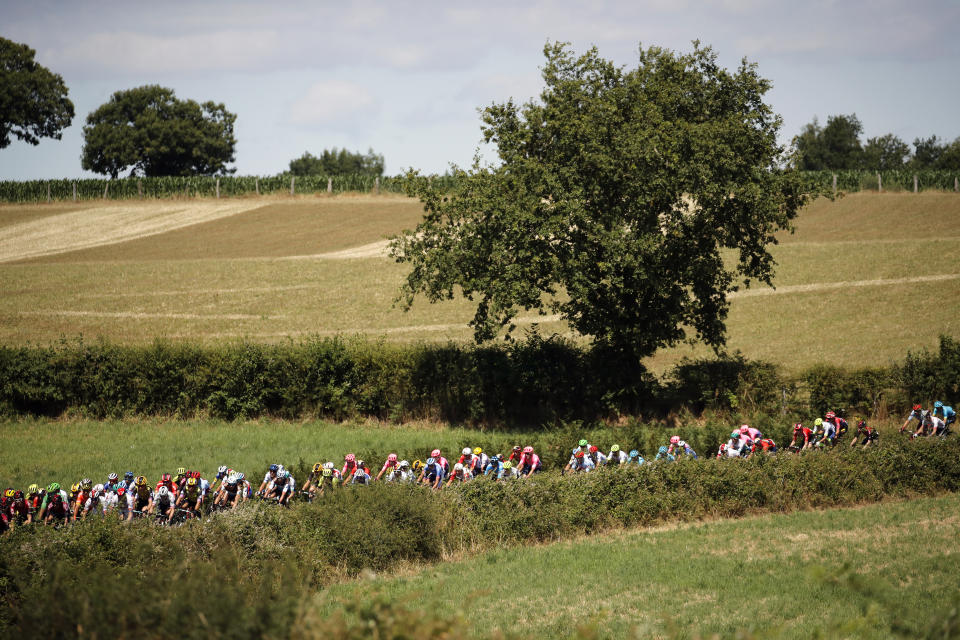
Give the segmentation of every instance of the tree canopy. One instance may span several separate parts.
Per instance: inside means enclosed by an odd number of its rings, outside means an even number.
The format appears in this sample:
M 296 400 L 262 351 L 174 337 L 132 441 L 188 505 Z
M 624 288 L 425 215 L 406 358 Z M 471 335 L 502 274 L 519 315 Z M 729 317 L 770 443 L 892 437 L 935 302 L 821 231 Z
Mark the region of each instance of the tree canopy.
M 364 154 L 334 147 L 332 150 L 325 149 L 318 158 L 307 151 L 299 158 L 290 161 L 289 168 L 290 173 L 297 176 L 318 175 L 331 176 L 335 175 L 358 174 L 374 176 L 382 176 L 384 169 L 384 157 L 370 149 Z
M 74 116 L 74 106 L 68 98 L 68 91 L 62 77 L 34 61 L 35 51 L 28 46 L 0 37 L 0 138 L 0 149 L 8 147 L 13 136 L 30 144 L 37 145 L 43 136 L 60 140 L 64 128 L 70 125 Z
M 161 176 L 211 175 L 234 173 L 226 165 L 235 159 L 234 115 L 222 104 L 177 99 L 172 89 L 154 85 L 114 92 L 110 100 L 88 115 L 83 132 L 85 142 L 82 157 L 82 168 L 115 177 L 129 169 L 130 175 Z
M 829 116 L 826 126 L 821 127 L 816 118 L 809 124 L 804 127 L 801 133 L 792 140 L 798 168 L 802 170 L 845 169 L 860 169 L 863 162 L 863 151 L 859 139 L 863 129 L 862 124 L 855 114 Z
M 559 314 L 573 330 L 591 338 L 597 348 L 636 360 L 689 337 L 719 348 L 724 344 L 729 293 L 754 279 L 771 284 L 775 263 L 767 248 L 777 230 L 790 228 L 791 221 L 808 198 L 795 171 L 782 168 L 783 150 L 775 141 L 781 120 L 762 99 L 771 86 L 746 59 L 734 72 L 721 68 L 712 49 L 695 43 L 693 52 L 683 55 L 657 47 L 640 50 L 637 68 L 628 69 L 601 58 L 595 47 L 579 57 L 564 43 L 545 46 L 544 87 L 538 102 L 493 104 L 482 111 L 483 138 L 496 146 L 499 162 L 483 167 L 478 159 L 468 171 L 454 167 L 458 180 L 453 192 L 445 193 L 427 177 L 411 171 L 406 180 L 408 191 L 423 201 L 426 215 L 417 227 L 391 240 L 391 253 L 397 261 L 411 266 L 399 298 L 407 309 L 420 294 L 435 302 L 461 293 L 477 305 L 471 324 L 477 342 L 494 338 L 523 310 Z

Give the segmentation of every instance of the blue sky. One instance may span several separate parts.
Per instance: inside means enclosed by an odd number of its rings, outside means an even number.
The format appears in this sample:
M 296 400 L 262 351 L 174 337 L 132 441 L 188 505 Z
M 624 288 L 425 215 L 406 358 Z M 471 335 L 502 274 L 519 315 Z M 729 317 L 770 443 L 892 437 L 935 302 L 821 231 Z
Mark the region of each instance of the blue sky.
M 38 62 L 63 76 L 78 114 L 60 141 L 45 139 L 36 147 L 17 141 L 0 152 L 0 180 L 90 176 L 80 169 L 85 117 L 118 90 L 155 83 L 173 88 L 179 97 L 222 102 L 237 115 L 236 169 L 242 175 L 279 173 L 304 152 L 336 147 L 383 153 L 390 175 L 412 166 L 427 172 L 444 172 L 450 164 L 469 165 L 476 149 L 489 159 L 494 152 L 481 146 L 478 108 L 513 97 L 523 102 L 541 92 L 542 47 L 549 40 L 569 41 L 578 52 L 596 44 L 602 56 L 628 66 L 634 65 L 638 46 L 657 45 L 688 52 L 694 39 L 713 46 L 724 66 L 735 67 L 744 56 L 774 85 L 766 99 L 784 119 L 781 138 L 785 143 L 815 116 L 856 113 L 864 125 L 865 137 L 894 133 L 908 142 L 934 134 L 949 141 L 960 136 L 960 36 L 960 2 L 953 0 L 793 0 L 677 0 L 500 2 L 367 1 L 353 2 L 123 2 L 0 0 L 0 35 L 36 49 Z

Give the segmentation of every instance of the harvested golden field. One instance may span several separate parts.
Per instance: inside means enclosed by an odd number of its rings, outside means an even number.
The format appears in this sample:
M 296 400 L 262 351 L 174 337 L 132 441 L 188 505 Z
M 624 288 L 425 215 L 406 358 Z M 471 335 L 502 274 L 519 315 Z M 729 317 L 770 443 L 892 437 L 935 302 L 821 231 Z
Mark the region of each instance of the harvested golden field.
M 10 344 L 45 343 L 76 335 L 140 344 L 158 337 L 213 342 L 243 338 L 273 342 L 305 335 L 360 334 L 394 341 L 470 339 L 471 304 L 459 299 L 434 306 L 420 300 L 408 314 L 392 305 L 405 271 L 384 255 L 385 237 L 415 225 L 423 211 L 419 202 L 394 196 L 354 196 L 325 198 L 278 198 L 135 203 L 126 214 L 124 204 L 77 208 L 53 205 L 48 216 L 43 205 L 0 207 L 0 247 L 7 262 L 0 264 L 0 341 Z M 854 194 L 834 202 L 820 200 L 800 214 L 795 235 L 786 234 L 773 252 L 779 264 L 775 290 L 758 287 L 732 295 L 728 347 L 795 369 L 821 361 L 855 365 L 884 364 L 903 357 L 907 350 L 935 346 L 939 333 L 960 335 L 960 259 L 955 248 L 960 240 L 960 196 L 949 194 Z M 706 355 L 706 348 L 685 346 L 659 353 L 649 364 L 660 370 L 684 355 Z M 522 314 L 521 328 L 538 321 L 544 331 L 566 333 L 565 325 L 556 318 Z M 90 229 L 73 227 L 84 214 L 90 216 Z M 51 230 L 45 247 L 39 223 Z

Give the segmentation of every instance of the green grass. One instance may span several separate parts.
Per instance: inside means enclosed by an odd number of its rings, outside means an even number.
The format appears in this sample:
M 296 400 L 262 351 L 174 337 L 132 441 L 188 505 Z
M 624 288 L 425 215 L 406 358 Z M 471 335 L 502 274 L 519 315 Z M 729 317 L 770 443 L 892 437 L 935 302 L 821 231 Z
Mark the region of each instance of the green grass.
M 862 507 L 658 527 L 541 546 L 503 549 L 424 567 L 410 567 L 396 575 L 370 576 L 348 584 L 334 586 L 315 597 L 315 617 L 325 619 L 342 609 L 342 601 L 361 601 L 375 594 L 442 617 L 462 613 L 478 636 L 489 637 L 498 631 L 545 637 L 568 637 L 581 628 L 602 637 L 666 637 L 692 638 L 712 634 L 731 637 L 741 629 L 787 638 L 836 637 L 889 638 L 893 621 L 905 626 L 913 638 L 935 615 L 954 606 L 960 587 L 960 553 L 954 544 L 960 529 L 960 496 L 950 495 Z

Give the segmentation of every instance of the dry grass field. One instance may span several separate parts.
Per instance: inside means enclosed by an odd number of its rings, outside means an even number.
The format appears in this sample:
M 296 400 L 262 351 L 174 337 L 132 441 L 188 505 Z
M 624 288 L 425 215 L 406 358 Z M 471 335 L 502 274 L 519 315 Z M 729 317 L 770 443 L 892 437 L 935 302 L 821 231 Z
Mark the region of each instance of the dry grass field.
M 415 225 L 423 211 L 419 202 L 394 196 L 345 196 L 326 198 L 281 198 L 69 205 L 0 206 L 0 343 L 47 343 L 75 335 L 141 344 L 159 337 L 210 342 L 246 338 L 261 341 L 279 341 L 305 335 L 362 334 L 394 341 L 470 339 L 471 307 L 461 299 L 433 306 L 419 301 L 408 314 L 392 305 L 405 270 L 382 255 L 383 238 Z M 819 361 L 856 365 L 883 364 L 902 357 L 909 348 L 934 347 L 939 333 L 960 335 L 960 255 L 960 195 L 931 193 L 860 194 L 814 203 L 799 216 L 796 234 L 784 234 L 774 254 L 779 264 L 776 290 L 756 288 L 734 294 L 729 322 L 729 347 L 797 369 Z M 707 349 L 686 346 L 659 353 L 650 363 L 658 371 L 685 355 L 706 355 Z M 567 332 L 564 324 L 549 318 L 539 326 L 547 332 Z M 523 314 L 521 326 L 539 319 Z

